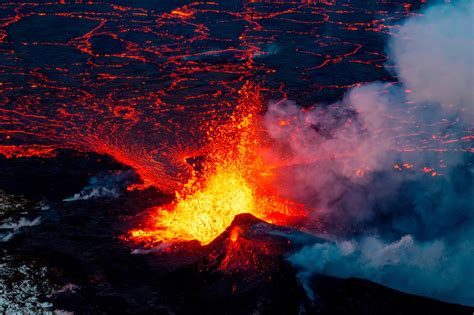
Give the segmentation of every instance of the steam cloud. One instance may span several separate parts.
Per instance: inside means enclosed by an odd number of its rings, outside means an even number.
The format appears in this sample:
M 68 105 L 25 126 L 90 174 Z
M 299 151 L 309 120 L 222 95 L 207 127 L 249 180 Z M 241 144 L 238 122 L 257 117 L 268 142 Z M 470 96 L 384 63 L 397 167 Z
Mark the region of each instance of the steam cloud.
M 454 4 L 437 5 L 428 9 L 421 15 L 408 18 L 388 44 L 388 53 L 400 81 L 399 85 L 375 83 L 355 88 L 347 92 L 342 101 L 328 106 L 320 104 L 306 110 L 287 100 L 270 104 L 263 123 L 270 138 L 267 159 L 285 166 L 280 169 L 277 187 L 282 195 L 301 201 L 314 210 L 310 214 L 313 219 L 324 223 L 325 231 L 335 242 L 307 245 L 288 259 L 301 270 L 300 276 L 303 283 L 313 272 L 342 277 L 356 276 L 369 279 L 403 291 L 474 306 L 474 173 L 470 142 L 458 139 L 472 131 L 473 106 L 474 40 L 473 34 L 474 2 L 462 1 Z M 450 152 L 440 154 L 440 148 Z
M 472 89 L 473 85 L 474 31 L 473 21 L 474 16 L 473 11 L 474 4 L 470 1 L 464 1 L 454 5 L 442 5 L 433 7 L 425 12 L 423 16 L 415 17 L 407 20 L 402 27 L 397 37 L 392 38 L 389 44 L 392 59 L 397 65 L 396 71 L 397 75 L 407 88 L 414 91 L 408 97 L 417 103 L 428 102 L 436 102 L 449 109 L 453 107 L 459 110 L 462 106 L 467 104 L 472 105 L 474 95 Z M 472 107 L 463 113 L 472 117 Z

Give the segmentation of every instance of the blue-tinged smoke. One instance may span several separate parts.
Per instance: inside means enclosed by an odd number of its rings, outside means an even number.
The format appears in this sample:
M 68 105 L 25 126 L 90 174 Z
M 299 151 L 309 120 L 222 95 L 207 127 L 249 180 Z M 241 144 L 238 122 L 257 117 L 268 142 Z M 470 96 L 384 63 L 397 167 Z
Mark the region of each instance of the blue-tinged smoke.
M 311 209 L 310 218 L 324 223 L 328 237 L 335 241 L 306 246 L 288 258 L 300 271 L 300 278 L 305 283 L 314 272 L 341 277 L 362 277 L 407 292 L 474 306 L 474 160 L 472 146 L 474 99 L 474 1 L 459 1 L 452 4 L 436 5 L 415 16 L 408 18 L 389 41 L 387 48 L 389 59 L 401 84 L 374 83 L 349 90 L 341 102 L 330 105 L 317 105 L 304 111 L 291 101 L 272 103 L 264 118 L 264 125 L 272 142 L 267 159 L 283 162 L 277 187 L 281 194 L 304 203 Z M 283 119 L 287 124 L 279 124 Z

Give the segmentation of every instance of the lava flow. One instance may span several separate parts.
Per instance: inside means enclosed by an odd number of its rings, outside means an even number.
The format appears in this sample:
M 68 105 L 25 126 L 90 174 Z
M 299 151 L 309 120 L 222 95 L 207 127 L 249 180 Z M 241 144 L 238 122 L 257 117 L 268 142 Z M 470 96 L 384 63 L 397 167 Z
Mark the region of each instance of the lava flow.
M 146 221 L 143 228 L 132 230 L 130 234 L 132 239 L 149 245 L 158 242 L 198 240 L 201 244 L 206 245 L 212 241 L 228 227 L 236 215 L 243 213 L 249 213 L 268 222 L 287 225 L 295 222 L 304 215 L 301 206 L 272 194 L 271 184 L 272 176 L 272 166 L 265 163 L 258 151 L 260 147 L 258 122 L 262 104 L 258 90 L 255 86 L 247 85 L 241 91 L 241 100 L 227 123 L 220 126 L 211 126 L 207 133 L 210 149 L 202 165 L 193 164 L 192 178 L 175 193 L 176 197 L 174 202 L 166 206 L 154 208 L 153 213 Z

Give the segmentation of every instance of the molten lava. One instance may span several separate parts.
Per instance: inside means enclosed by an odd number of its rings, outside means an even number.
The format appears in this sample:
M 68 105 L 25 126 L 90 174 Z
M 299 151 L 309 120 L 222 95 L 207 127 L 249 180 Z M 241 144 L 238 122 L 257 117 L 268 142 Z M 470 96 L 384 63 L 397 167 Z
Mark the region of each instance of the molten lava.
M 236 215 L 243 213 L 249 213 L 268 222 L 279 224 L 289 224 L 302 216 L 302 210 L 298 205 L 273 195 L 271 189 L 272 167 L 264 162 L 259 152 L 261 144 L 259 140 L 259 118 L 258 114 L 262 109 L 259 90 L 255 86 L 247 85 L 241 90 L 241 100 L 231 116 L 228 122 L 219 126 L 208 126 L 208 141 L 209 145 L 207 157 L 200 169 L 192 171 L 192 177 L 175 193 L 176 197 L 174 202 L 168 206 L 154 208 L 153 213 L 145 223 L 143 228 L 130 231 L 131 238 L 137 241 L 152 244 L 157 242 L 197 240 L 204 245 L 212 241 L 228 227 Z

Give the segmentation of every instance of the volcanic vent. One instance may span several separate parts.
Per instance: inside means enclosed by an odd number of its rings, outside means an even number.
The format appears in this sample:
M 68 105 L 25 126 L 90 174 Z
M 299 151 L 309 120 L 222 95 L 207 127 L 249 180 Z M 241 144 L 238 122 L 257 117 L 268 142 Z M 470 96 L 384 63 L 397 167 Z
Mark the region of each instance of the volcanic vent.
M 203 151 L 205 155 L 203 162 L 192 164 L 191 178 L 175 192 L 175 200 L 169 205 L 152 209 L 148 218 L 141 227 L 130 232 L 131 239 L 151 245 L 157 242 L 184 241 L 197 240 L 204 245 L 208 244 L 228 227 L 236 215 L 247 213 L 271 223 L 286 225 L 294 223 L 304 215 L 302 207 L 290 201 L 276 196 L 272 190 L 273 170 L 276 167 L 265 162 L 262 156 L 263 145 L 260 139 L 263 131 L 259 124 L 263 108 L 259 88 L 251 84 L 247 84 L 240 90 L 241 98 L 229 120 L 221 125 L 214 123 L 207 127 L 207 147 Z

